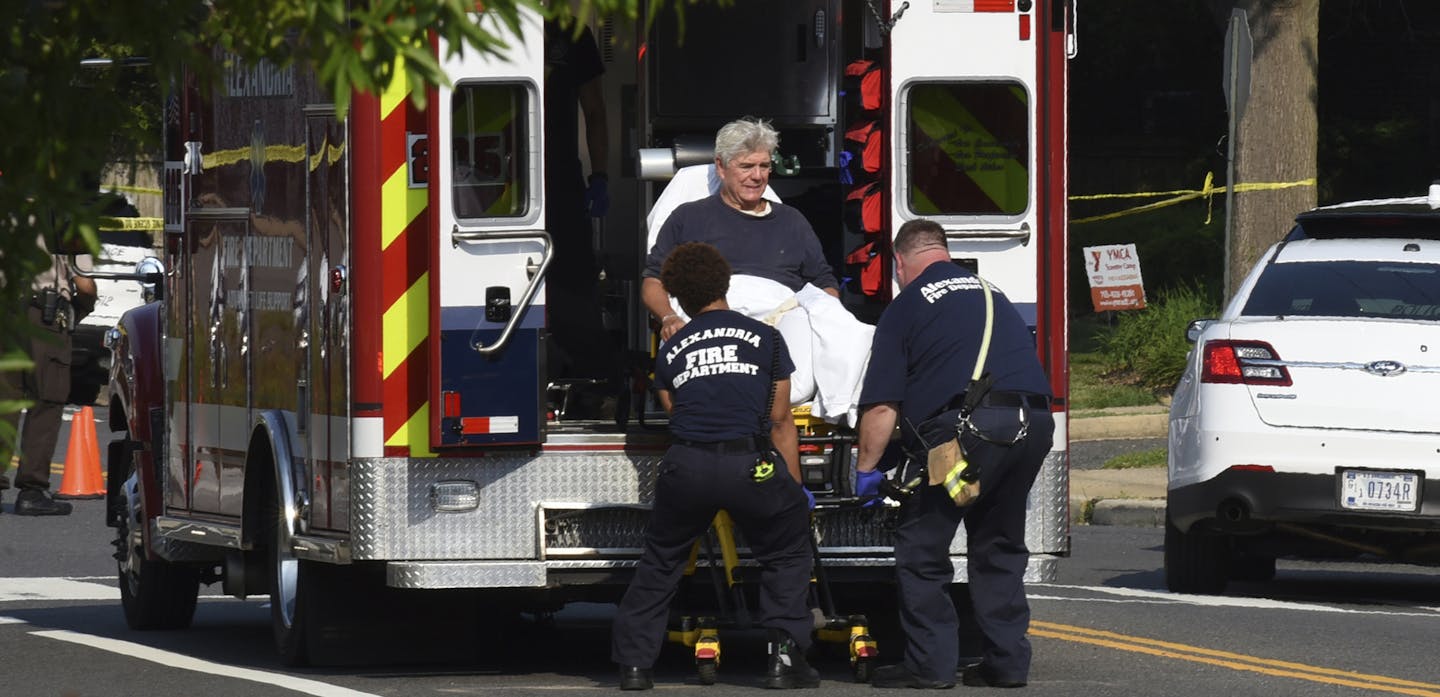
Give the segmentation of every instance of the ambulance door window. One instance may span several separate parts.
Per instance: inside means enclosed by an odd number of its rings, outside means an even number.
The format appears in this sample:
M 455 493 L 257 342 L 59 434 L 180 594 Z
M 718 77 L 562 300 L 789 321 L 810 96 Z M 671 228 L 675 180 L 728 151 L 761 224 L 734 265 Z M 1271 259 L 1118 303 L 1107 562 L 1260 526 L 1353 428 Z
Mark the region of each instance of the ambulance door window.
M 922 216 L 1016 216 L 1025 213 L 1029 204 L 1030 132 L 1028 94 L 1023 85 L 1013 82 L 945 82 L 916 84 L 909 88 L 906 115 L 906 166 L 909 173 L 907 199 L 911 213 Z
M 456 219 L 524 216 L 528 213 L 529 195 L 529 177 L 526 145 L 530 136 L 526 131 L 530 91 L 525 85 L 497 83 L 474 83 L 456 86 L 451 103 L 452 129 L 450 136 L 453 157 L 452 188 Z

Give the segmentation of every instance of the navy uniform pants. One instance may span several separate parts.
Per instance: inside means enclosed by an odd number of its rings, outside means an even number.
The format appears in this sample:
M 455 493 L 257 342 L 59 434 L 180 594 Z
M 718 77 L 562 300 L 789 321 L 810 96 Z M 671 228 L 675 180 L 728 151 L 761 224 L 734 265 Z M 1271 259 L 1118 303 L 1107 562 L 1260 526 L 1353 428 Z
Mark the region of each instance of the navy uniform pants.
M 761 567 L 758 623 L 763 627 L 786 631 L 802 650 L 810 647 L 813 622 L 807 601 L 813 561 L 807 499 L 781 463 L 768 481 L 758 483 L 751 480 L 750 469 L 755 460 L 755 453 L 719 454 L 684 445 L 671 446 L 660 466 L 655 499 L 640 559 L 633 578 L 619 606 L 612 631 L 612 660 L 624 666 L 651 668 L 659 656 L 667 627 L 669 606 L 696 539 L 707 531 L 719 509 L 728 511 Z
M 34 400 L 26 413 L 20 438 L 22 451 L 14 482 L 16 489 L 48 489 L 50 485 L 50 471 L 71 383 L 71 338 L 69 332 L 59 327 L 41 323 L 41 309 L 29 306 L 25 311 L 31 324 L 41 331 L 29 341 L 29 355 L 35 365 L 31 371 L 9 371 L 0 380 L 0 398 Z M 5 457 L 0 463 L 0 491 L 9 487 L 4 472 L 10 461 L 9 452 L 1 452 Z M 5 418 L 13 424 L 19 414 L 6 414 Z
M 967 459 L 981 467 L 981 494 L 969 507 L 958 507 L 941 486 L 924 486 L 904 505 L 895 544 L 901 626 L 906 636 L 903 664 L 912 674 L 940 682 L 954 682 L 959 656 L 959 621 L 949 589 L 955 573 L 948 551 L 962 519 L 966 526 L 968 583 L 983 656 L 992 676 L 1000 679 L 1026 681 L 1032 652 L 1027 638 L 1029 611 L 1022 580 L 1029 557 L 1024 538 L 1029 491 L 1052 445 L 1054 418 L 1046 408 L 981 406 L 972 415 L 972 422 L 992 435 L 1009 439 L 1019 425 L 1019 409 L 1027 409 L 1029 422 L 1028 436 L 1008 448 L 967 434 L 962 440 Z

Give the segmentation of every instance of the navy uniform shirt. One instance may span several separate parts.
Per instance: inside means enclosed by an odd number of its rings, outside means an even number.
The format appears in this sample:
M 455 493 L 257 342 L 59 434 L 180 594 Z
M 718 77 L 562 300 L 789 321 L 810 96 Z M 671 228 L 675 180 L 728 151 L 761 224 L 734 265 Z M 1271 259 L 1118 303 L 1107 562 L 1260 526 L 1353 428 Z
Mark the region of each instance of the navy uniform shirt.
M 715 246 L 732 268 L 732 273 L 757 276 L 776 281 L 797 292 L 808 282 L 822 289 L 839 287 L 833 271 L 825 260 L 816 235 L 806 219 L 794 208 L 770 201 L 768 213 L 758 216 L 742 212 L 727 204 L 717 195 L 685 203 L 676 208 L 663 225 L 648 256 L 642 276 L 658 278 L 664 261 L 675 247 L 685 242 L 704 242 Z
M 958 266 L 944 262 L 931 264 L 886 307 L 877 325 L 859 404 L 898 402 L 903 416 L 915 425 L 932 415 L 968 388 L 982 340 L 985 323 L 985 295 L 977 276 Z M 1051 395 L 1049 384 L 1038 359 L 1033 335 L 1009 301 L 992 283 L 994 314 L 992 336 L 985 368 L 993 377 L 992 391 Z
M 707 442 L 722 441 L 768 433 L 769 420 L 765 408 L 775 381 L 789 376 L 795 370 L 782 338 L 774 328 L 730 310 L 712 310 L 694 318 L 660 347 L 655 366 L 656 387 L 670 392 L 672 397 L 671 432 L 677 438 Z

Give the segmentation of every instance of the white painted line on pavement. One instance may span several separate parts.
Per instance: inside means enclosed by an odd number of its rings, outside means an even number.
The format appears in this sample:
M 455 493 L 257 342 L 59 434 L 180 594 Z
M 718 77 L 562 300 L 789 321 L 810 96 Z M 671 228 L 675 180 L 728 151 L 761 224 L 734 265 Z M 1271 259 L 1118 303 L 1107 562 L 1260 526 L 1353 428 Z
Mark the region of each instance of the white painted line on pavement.
M 1232 597 L 1182 594 L 1164 591 L 1114 587 L 1105 587 L 1053 584 L 1031 584 L 1031 587 L 1089 591 L 1120 596 L 1132 602 L 1156 603 L 1167 602 L 1213 607 L 1227 607 L 1302 611 L 1325 613 L 1389 615 L 1425 617 L 1436 617 L 1436 612 L 1406 612 L 1400 608 L 1428 610 L 1432 609 L 1416 606 L 1395 605 L 1395 610 L 1344 608 L 1317 604 L 1249 597 Z M 1028 595 L 1030 598 L 1071 601 L 1124 602 L 1106 598 L 1084 598 Z
M 0 616 L 0 625 L 11 624 L 26 624 L 26 621 L 18 618 L 5 616 Z
M 97 583 L 90 583 L 55 577 L 18 577 L 14 578 L 0 578 L 0 602 L 55 600 L 118 600 L 120 596 L 118 588 Z
M 309 679 L 271 672 L 237 667 L 204 660 L 131 642 L 79 633 L 66 630 L 33 631 L 32 635 L 78 644 L 175 668 L 270 685 L 319 697 L 378 697 L 377 695 Z

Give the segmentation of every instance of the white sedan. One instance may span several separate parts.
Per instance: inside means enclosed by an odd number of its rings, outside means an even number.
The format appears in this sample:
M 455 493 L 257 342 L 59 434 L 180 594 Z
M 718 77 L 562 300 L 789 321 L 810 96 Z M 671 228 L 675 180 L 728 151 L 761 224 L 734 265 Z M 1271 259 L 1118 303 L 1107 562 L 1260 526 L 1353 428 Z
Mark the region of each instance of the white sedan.
M 1220 593 L 1231 579 L 1270 580 L 1277 557 L 1368 558 L 1420 563 L 1440 562 L 1440 185 L 1435 185 L 1430 198 L 1392 199 L 1320 208 L 1297 216 L 1297 228 L 1262 256 L 1219 319 L 1192 322 L 1188 336 L 1195 342 L 1170 409 L 1165 578 L 1175 592 Z

